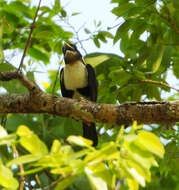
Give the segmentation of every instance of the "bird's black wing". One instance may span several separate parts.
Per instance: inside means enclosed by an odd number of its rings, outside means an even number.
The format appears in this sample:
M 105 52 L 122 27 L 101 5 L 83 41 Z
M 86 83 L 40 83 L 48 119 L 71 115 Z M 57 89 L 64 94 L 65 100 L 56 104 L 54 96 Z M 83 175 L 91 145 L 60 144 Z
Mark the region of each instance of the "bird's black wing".
M 87 64 L 86 67 L 88 74 L 88 84 L 89 90 L 90 100 L 96 102 L 97 98 L 97 82 L 95 72 L 93 67 L 89 64 Z
M 88 74 L 88 87 L 87 85 L 88 93 L 88 98 L 92 101 L 96 102 L 97 98 L 97 82 L 95 72 L 92 66 L 88 64 L 87 63 L 86 67 Z M 83 135 L 84 137 L 92 140 L 93 142 L 93 146 L 97 146 L 98 142 L 98 138 L 96 129 L 95 124 L 95 123 L 83 121 Z
M 60 78 L 61 92 L 63 97 L 65 97 L 72 98 L 74 91 L 70 90 L 68 90 L 65 88 L 64 81 L 64 70 L 63 68 L 60 72 Z

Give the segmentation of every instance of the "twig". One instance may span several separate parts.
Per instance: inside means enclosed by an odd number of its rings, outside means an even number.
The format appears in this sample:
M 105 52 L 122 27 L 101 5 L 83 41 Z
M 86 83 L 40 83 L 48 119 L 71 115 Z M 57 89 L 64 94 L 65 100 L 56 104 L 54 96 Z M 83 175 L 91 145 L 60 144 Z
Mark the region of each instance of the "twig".
M 92 39 L 91 35 L 90 37 L 80 40 L 81 42 L 90 41 L 88 40 Z
M 53 181 L 51 184 L 43 188 L 45 190 L 50 189 L 60 182 L 59 178 L 58 180 Z
M 131 83 L 129 82 L 125 83 L 124 85 L 120 86 L 120 87 L 117 91 L 118 94 L 123 88 L 127 87 L 127 86 Z
M 61 65 L 59 65 L 59 67 L 57 71 L 56 76 L 52 90 L 52 94 L 56 93 L 55 92 L 55 89 L 58 78 L 60 69 L 61 67 Z
M 171 28 L 178 34 L 179 34 L 179 30 L 176 26 L 171 20 L 171 19 L 168 18 L 161 14 L 157 11 L 153 11 L 153 13 L 157 14 L 157 15 L 168 23 L 168 26 L 169 24 Z
M 38 174 L 35 174 L 35 177 L 36 181 L 42 190 L 41 182 L 39 177 Z
M 76 32 L 79 33 L 82 28 L 85 28 L 83 27 L 87 24 L 85 23 L 83 23 Z
M 52 176 L 48 170 L 44 169 L 44 172 L 51 181 L 54 181 L 55 180 L 53 176 Z
M 142 80 L 138 80 L 139 82 L 148 83 L 155 84 L 167 87 L 168 88 L 172 89 L 178 92 L 179 92 L 179 89 L 177 89 L 173 87 L 172 87 L 166 83 L 159 81 L 154 81 L 149 79 L 146 79 Z M 127 83 L 120 87 L 117 92 L 121 91 L 121 90 L 130 84 L 136 83 L 134 82 L 136 81 L 131 81 Z
M 84 25 L 84 23 L 77 31 L 74 26 L 70 24 L 71 23 L 67 20 L 66 22 L 73 31 L 75 33 L 76 37 L 77 40 L 80 45 L 81 49 L 84 49 L 82 50 L 86 53 L 84 54 L 87 54 L 87 52 L 84 47 L 80 39 L 79 34 L 79 33 L 81 29 Z
M 170 43 L 162 42 L 161 44 L 169 46 L 179 46 L 179 43 Z
M 23 190 L 24 188 L 25 177 L 24 176 L 24 169 L 22 164 L 19 164 L 18 167 L 19 167 L 20 175 L 20 183 L 19 190 Z M 13 145 L 12 148 L 14 155 L 14 156 L 16 159 L 19 155 L 15 145 Z
M 168 88 L 172 89 L 178 92 L 179 92 L 179 89 L 177 89 L 173 87 L 172 87 L 169 85 L 163 82 L 159 81 L 155 81 L 148 79 L 144 79 L 146 80 L 139 80 L 140 82 L 147 83 L 156 84 L 167 87 Z
M 121 25 L 121 23 L 119 23 L 115 25 L 107 28 L 109 30 L 111 30 Z
M 61 181 L 69 177 L 72 177 L 73 175 L 74 174 L 70 174 L 67 176 L 63 177 L 60 179 L 54 181 L 49 185 L 43 188 L 44 190 L 49 189 L 50 189 L 56 185 Z
M 30 30 L 28 38 L 26 42 L 25 48 L 22 56 L 18 70 L 19 71 L 22 67 L 24 61 L 25 55 L 26 57 L 27 50 L 30 44 L 31 36 L 34 28 L 35 28 L 34 24 L 35 24 L 39 9 L 40 9 L 41 0 L 39 0 L 39 3 L 37 8 L 36 11 L 32 24 Z

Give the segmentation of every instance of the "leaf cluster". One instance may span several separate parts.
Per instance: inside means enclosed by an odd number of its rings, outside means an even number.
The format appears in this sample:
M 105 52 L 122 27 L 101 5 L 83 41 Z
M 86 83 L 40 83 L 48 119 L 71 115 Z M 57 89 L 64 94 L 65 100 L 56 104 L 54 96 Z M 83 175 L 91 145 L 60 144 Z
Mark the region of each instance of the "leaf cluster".
M 25 163 L 25 172 L 30 171 L 26 178 L 26 182 L 36 181 L 36 186 L 49 186 L 54 180 L 58 188 L 71 185 L 68 189 L 82 189 L 82 183 L 87 188 L 90 183 L 92 188 L 98 188 L 98 183 L 104 187 L 113 187 L 117 184 L 126 189 L 126 184 L 132 189 L 143 188 L 144 182 L 152 181 L 146 184 L 145 189 L 169 189 L 178 189 L 179 174 L 178 159 L 179 146 L 178 123 L 172 128 L 170 123 L 165 126 L 144 126 L 159 136 L 166 145 L 166 153 L 158 168 L 149 170 L 156 160 L 152 151 L 155 147 L 155 137 L 150 133 L 142 132 L 142 144 L 137 141 L 141 133 L 123 134 L 118 140 L 118 128 L 99 124 L 97 128 L 100 140 L 99 145 L 100 149 L 94 149 L 83 139 L 75 137 L 68 138 L 69 135 L 82 135 L 81 122 L 63 118 L 59 118 L 54 116 L 26 114 L 17 115 L 7 114 L 6 130 L 9 135 L 2 142 L 8 146 L 1 146 L 0 150 L 1 166 L 1 173 L 8 177 L 0 176 L 1 185 L 6 188 L 15 188 L 19 185 L 17 181 L 19 177 L 17 164 Z M 179 96 L 178 91 L 173 91 L 168 83 L 177 89 L 177 80 L 179 76 L 179 2 L 175 0 L 112 0 L 114 7 L 111 13 L 116 16 L 119 23 L 114 27 L 110 26 L 105 30 L 100 22 L 95 22 L 96 31 L 92 33 L 90 29 L 84 28 L 88 40 L 92 40 L 96 47 L 101 47 L 110 40 L 120 48 L 115 54 L 94 52 L 84 57 L 85 62 L 94 66 L 98 82 L 98 102 L 118 104 L 128 101 L 161 100 L 168 94 L 170 100 L 178 100 Z M 62 55 L 62 41 L 70 41 L 77 33 L 61 26 L 65 19 L 69 19 L 74 16 L 78 17 L 78 13 L 72 13 L 70 17 L 59 0 L 55 0 L 51 6 L 41 6 L 34 26 L 32 26 L 36 8 L 29 0 L 16 0 L 10 1 L 0 0 L 0 72 L 15 69 L 20 63 L 10 64 L 6 52 L 12 52 L 11 57 L 23 51 L 31 28 L 34 27 L 27 54 L 27 61 L 22 67 L 30 79 L 35 80 L 34 71 L 39 70 L 39 66 L 50 68 L 48 72 L 49 83 L 43 82 L 44 91 L 60 95 L 59 72 L 51 68 L 51 59 L 54 54 Z M 4 82 L 0 81 L 0 93 L 27 93 L 26 89 L 17 81 Z M 16 166 L 11 172 L 9 163 L 14 159 L 11 146 L 14 142 L 17 146 L 20 155 L 16 160 Z M 24 136 L 18 128 L 19 124 L 29 126 Z M 143 144 L 146 139 L 152 140 L 149 143 L 149 151 Z M 74 141 L 75 146 L 65 145 Z M 81 47 L 84 41 L 78 41 Z M 83 145 L 79 146 L 79 140 Z M 35 146 L 36 142 L 40 149 Z M 118 155 L 113 157 L 108 155 Z M 130 170 L 135 167 L 135 171 Z M 44 72 L 41 68 L 40 72 Z
M 20 150 L 18 155 L 15 159 L 7 161 L 1 161 L 0 165 L 1 169 L 0 181 L 0 185 L 6 188 L 14 189 L 18 189 L 18 183 L 10 169 L 11 166 L 18 166 L 23 164 L 25 171 L 23 172 L 17 173 L 17 175 L 29 175 L 35 173 L 40 176 L 42 171 L 46 170 L 50 176 L 54 176 L 55 179 L 54 184 L 57 186 L 53 189 L 64 189 L 73 184 L 81 176 L 87 179 L 92 189 L 102 189 L 115 188 L 119 179 L 125 178 L 128 185 L 131 189 L 137 190 L 140 185 L 144 187 L 146 182 L 151 182 L 151 177 L 150 168 L 153 166 L 158 166 L 155 156 L 162 158 L 164 154 L 164 148 L 157 136 L 149 132 L 141 130 L 137 132 L 136 130 L 142 127 L 133 124 L 133 130 L 128 134 L 124 134 L 124 128 L 122 127 L 117 137 L 115 142 L 104 143 L 101 149 L 96 149 L 91 146 L 92 142 L 80 136 L 70 136 L 66 139 L 71 145 L 65 145 L 55 138 L 49 150 L 43 141 L 32 131 L 24 125 L 20 125 L 15 133 L 8 135 L 6 131 L 3 127 L 0 127 L 1 133 L 0 142 L 0 146 L 8 145 L 9 147 L 8 154 L 12 154 L 11 149 L 14 146 L 19 147 L 26 152 L 23 154 Z M 39 187 L 43 188 L 43 182 L 36 181 L 34 185 L 35 189 Z M 1 175 L 5 173 L 8 175 Z

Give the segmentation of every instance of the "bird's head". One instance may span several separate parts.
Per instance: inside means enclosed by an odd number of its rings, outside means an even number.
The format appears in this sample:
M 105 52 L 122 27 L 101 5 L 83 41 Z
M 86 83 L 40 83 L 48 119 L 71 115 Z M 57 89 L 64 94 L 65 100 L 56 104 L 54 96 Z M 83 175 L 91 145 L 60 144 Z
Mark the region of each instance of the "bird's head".
M 71 64 L 79 60 L 82 60 L 82 56 L 80 52 L 78 50 L 76 46 L 76 45 L 69 43 L 71 44 L 65 43 L 62 49 L 64 56 L 65 64 Z

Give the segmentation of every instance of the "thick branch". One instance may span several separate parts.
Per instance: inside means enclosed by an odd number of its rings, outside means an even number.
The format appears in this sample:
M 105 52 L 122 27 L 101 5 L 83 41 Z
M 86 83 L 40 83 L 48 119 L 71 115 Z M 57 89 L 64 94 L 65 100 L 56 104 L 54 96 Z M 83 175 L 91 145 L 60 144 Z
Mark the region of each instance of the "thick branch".
M 14 71 L 9 71 L 7 72 L 0 72 L 0 80 L 7 81 L 7 80 L 16 79 L 18 80 L 29 90 L 29 94 L 13 94 L 9 95 L 5 94 L 0 96 L 0 113 L 46 113 L 60 116 L 65 117 L 73 118 L 79 120 L 89 120 L 95 122 L 106 123 L 114 125 L 131 124 L 135 120 L 139 123 L 147 124 L 158 123 L 156 124 L 179 122 L 179 101 L 167 102 L 146 102 L 126 103 L 121 105 L 101 104 L 88 101 L 83 99 L 79 100 L 75 100 L 71 99 L 58 97 L 44 92 L 32 81 L 30 80 L 20 72 Z
M 121 105 L 101 104 L 92 102 L 85 100 L 76 100 L 65 98 L 58 97 L 41 91 L 37 96 L 31 96 L 27 94 L 23 95 L 16 94 L 8 95 L 0 95 L 0 113 L 46 113 L 60 116 L 65 117 L 73 118 L 79 120 L 88 120 L 96 122 L 112 124 L 112 125 L 131 124 L 135 119 L 138 123 L 149 124 L 155 123 L 158 124 L 163 124 L 177 122 L 179 121 L 179 101 L 167 102 L 146 102 L 126 103 Z

